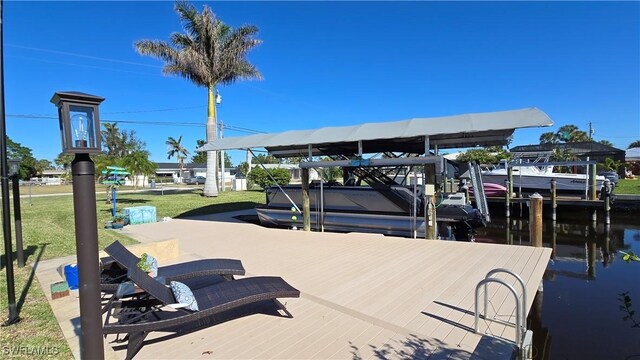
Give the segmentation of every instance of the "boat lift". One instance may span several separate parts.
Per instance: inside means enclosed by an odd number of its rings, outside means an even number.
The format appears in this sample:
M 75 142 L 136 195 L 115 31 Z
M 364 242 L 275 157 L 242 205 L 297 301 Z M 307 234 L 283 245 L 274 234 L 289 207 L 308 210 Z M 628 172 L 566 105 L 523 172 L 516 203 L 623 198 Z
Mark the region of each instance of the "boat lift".
M 197 151 L 246 150 L 254 148 L 264 148 L 272 155 L 279 158 L 302 157 L 308 159 L 299 164 L 302 171 L 302 199 L 303 227 L 305 231 L 310 231 L 309 169 L 335 166 L 359 169 L 362 174 L 373 174 L 380 179 L 391 173 L 378 172 L 385 167 L 423 167 L 425 175 L 425 210 L 426 238 L 436 239 L 436 205 L 435 196 L 442 182 L 444 160 L 439 154 L 439 149 L 466 148 L 478 146 L 505 146 L 517 128 L 552 126 L 553 122 L 545 113 L 536 108 L 528 108 L 516 110 L 456 115 L 446 117 L 420 118 L 382 123 L 367 123 L 353 126 L 329 127 L 311 130 L 295 130 L 269 134 L 260 134 L 211 140 Z M 373 157 L 365 158 L 364 154 L 386 154 L 412 154 L 414 156 L 378 158 Z M 317 156 L 330 156 L 332 161 L 312 161 Z M 414 216 L 419 211 L 413 211 Z

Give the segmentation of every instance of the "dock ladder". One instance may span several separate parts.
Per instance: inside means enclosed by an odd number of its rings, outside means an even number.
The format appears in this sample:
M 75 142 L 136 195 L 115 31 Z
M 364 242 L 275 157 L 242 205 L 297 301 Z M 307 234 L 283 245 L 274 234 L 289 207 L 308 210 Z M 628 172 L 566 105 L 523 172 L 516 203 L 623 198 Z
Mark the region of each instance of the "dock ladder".
M 496 283 L 502 285 L 508 289 L 513 296 L 516 304 L 515 344 L 518 348 L 521 359 L 527 359 L 531 358 L 530 350 L 531 352 L 532 332 L 526 329 L 526 316 L 527 294 L 525 283 L 519 275 L 510 270 L 503 268 L 497 268 L 488 272 L 483 280 L 478 283 L 475 289 L 475 309 L 474 332 L 478 334 L 478 327 L 480 314 L 479 309 L 479 301 L 480 289 L 484 288 L 484 319 L 494 321 L 506 325 L 514 326 L 514 324 L 494 317 L 488 318 L 488 283 Z M 522 288 L 522 295 L 521 298 L 515 288 L 504 280 L 493 277 L 496 273 L 505 273 L 515 278 Z

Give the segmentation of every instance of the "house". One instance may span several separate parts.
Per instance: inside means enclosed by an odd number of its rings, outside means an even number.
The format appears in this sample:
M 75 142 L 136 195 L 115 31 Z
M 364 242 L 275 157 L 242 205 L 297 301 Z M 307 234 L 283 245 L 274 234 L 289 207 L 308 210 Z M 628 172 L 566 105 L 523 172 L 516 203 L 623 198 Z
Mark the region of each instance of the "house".
M 206 164 L 200 163 L 185 163 L 181 173 L 178 162 L 163 162 L 159 163 L 156 163 L 157 167 L 156 172 L 156 183 L 181 183 L 183 180 L 191 177 L 200 176 L 206 177 Z M 225 168 L 225 176 L 224 176 L 226 187 L 230 187 L 237 168 Z M 219 178 L 220 176 L 220 169 L 219 171 Z
M 43 185 L 60 185 L 64 183 L 63 176 L 68 172 L 64 170 L 42 170 L 41 177 L 37 178 L 30 178 L 31 182 Z

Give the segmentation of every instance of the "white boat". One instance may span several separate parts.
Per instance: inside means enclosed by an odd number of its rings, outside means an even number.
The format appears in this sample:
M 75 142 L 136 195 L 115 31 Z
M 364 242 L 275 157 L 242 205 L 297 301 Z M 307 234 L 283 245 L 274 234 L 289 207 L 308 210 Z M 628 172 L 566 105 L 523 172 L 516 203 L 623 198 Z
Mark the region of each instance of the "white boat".
M 533 162 L 530 167 L 520 164 L 512 167 L 513 188 L 515 192 L 521 189 L 526 192 L 550 192 L 552 179 L 556 179 L 556 188 L 558 192 L 563 192 L 584 193 L 588 186 L 588 175 L 582 174 L 559 173 L 553 171 L 554 165 L 537 165 Z M 508 177 L 507 164 L 506 160 L 501 160 L 499 165 L 496 168 L 482 172 L 482 178 L 484 183 L 491 183 L 504 185 Z M 596 176 L 596 190 L 599 191 L 606 177 L 603 176 Z

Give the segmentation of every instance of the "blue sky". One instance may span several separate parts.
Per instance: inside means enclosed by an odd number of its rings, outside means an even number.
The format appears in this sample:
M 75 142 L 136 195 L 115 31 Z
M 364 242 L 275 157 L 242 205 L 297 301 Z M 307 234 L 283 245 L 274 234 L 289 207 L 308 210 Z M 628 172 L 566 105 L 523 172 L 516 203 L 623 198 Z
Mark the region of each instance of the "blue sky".
M 267 132 L 334 126 L 524 108 L 534 106 L 546 112 L 556 122 L 553 128 L 517 130 L 513 145 L 537 143 L 540 134 L 571 123 L 586 131 L 591 120 L 596 131 L 595 140 L 606 139 L 621 148 L 640 138 L 640 3 L 636 2 L 298 2 L 194 2 L 199 9 L 206 3 L 228 25 L 255 24 L 260 30 L 258 37 L 264 42 L 248 56 L 264 75 L 264 81 L 240 82 L 220 89 L 223 99 L 218 118 L 231 126 Z M 56 109 L 49 101 L 56 90 L 76 90 L 106 97 L 100 109 L 102 119 L 140 122 L 118 124 L 122 129 L 133 129 L 146 144 L 153 161 L 167 161 L 165 140 L 170 136 L 182 136 L 187 149 L 194 150 L 197 139 L 205 139 L 206 91 L 181 78 L 162 76 L 160 61 L 136 54 L 132 43 L 142 38 L 166 40 L 172 32 L 183 30 L 170 2 L 54 2 L 4 1 L 4 58 L 7 135 L 33 150 L 35 158 L 55 159 L 61 148 L 56 120 L 38 116 L 56 116 Z M 245 158 L 240 152 L 232 152 L 234 165 Z M 225 130 L 225 136 L 241 136 L 247 133 Z M 172 126 L 152 125 L 159 122 L 190 123 Z

